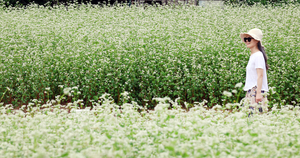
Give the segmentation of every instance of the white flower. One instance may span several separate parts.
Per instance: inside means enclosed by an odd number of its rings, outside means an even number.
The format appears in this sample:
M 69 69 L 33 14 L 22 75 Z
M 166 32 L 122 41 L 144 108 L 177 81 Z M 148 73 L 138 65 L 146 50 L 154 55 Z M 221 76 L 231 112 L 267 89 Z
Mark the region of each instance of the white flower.
M 230 104 L 226 104 L 226 109 L 230 109 L 232 105 Z
M 228 97 L 231 97 L 232 95 L 232 93 L 227 91 L 224 91 L 223 94 L 224 95 Z
M 125 91 L 122 93 L 121 92 L 121 97 L 122 95 L 124 99 L 129 99 L 130 97 L 129 96 L 129 92 Z
M 48 87 L 46 88 L 44 89 L 48 91 L 50 90 L 50 87 Z
M 273 94 L 277 93 L 276 92 L 275 88 L 277 87 L 269 87 L 269 89 L 272 93 Z
M 63 85 L 58 85 L 59 88 L 63 88 L 65 86 Z
M 71 90 L 71 88 L 69 87 L 67 87 L 63 89 L 63 93 L 66 95 L 68 95 Z
M 5 88 L 9 91 L 10 91 L 12 90 L 8 87 Z
M 237 93 L 237 90 L 232 90 L 232 93 Z
M 242 85 L 241 81 L 239 84 L 238 82 L 235 86 L 235 88 L 240 88 Z
M 126 91 L 125 90 L 122 94 L 121 92 L 121 95 L 126 96 L 130 93 Z

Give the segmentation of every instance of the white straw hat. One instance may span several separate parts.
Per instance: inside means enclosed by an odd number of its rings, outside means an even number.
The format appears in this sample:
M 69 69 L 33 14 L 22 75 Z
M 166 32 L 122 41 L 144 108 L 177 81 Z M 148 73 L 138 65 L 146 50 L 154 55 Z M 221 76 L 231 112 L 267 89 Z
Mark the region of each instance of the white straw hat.
M 242 33 L 241 32 L 240 37 L 242 40 L 242 42 L 244 38 L 247 34 L 248 35 L 254 38 L 255 40 L 262 41 L 263 35 L 262 31 L 260 29 L 254 28 L 256 29 L 251 29 L 251 30 L 247 32 L 249 33 Z

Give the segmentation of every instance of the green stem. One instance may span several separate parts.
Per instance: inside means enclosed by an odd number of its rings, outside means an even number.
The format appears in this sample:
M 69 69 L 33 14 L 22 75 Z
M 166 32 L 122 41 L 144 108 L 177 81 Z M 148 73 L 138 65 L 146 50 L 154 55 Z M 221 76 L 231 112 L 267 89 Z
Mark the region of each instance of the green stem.
M 6 88 L 6 90 L 3 94 L 0 100 L 0 103 L 4 97 L 5 93 L 6 95 L 7 90 Z
M 58 104 L 60 104 L 62 99 L 65 95 L 64 93 L 62 96 L 60 96 Z

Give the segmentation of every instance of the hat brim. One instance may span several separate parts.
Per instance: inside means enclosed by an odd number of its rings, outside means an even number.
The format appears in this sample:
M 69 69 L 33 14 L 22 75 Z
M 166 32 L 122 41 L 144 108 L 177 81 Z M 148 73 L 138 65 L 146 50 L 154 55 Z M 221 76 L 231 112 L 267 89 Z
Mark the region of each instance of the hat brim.
M 241 33 L 240 36 L 241 40 L 243 41 L 243 40 L 246 35 L 250 36 L 256 40 L 259 41 L 261 41 L 257 36 L 249 33 Z

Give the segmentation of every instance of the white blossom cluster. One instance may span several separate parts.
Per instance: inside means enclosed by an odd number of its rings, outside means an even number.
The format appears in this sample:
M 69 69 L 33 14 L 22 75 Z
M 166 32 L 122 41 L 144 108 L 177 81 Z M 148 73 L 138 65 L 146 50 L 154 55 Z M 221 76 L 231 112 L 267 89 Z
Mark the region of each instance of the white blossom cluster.
M 0 157 L 87 157 L 91 158 L 95 157 L 297 157 L 300 153 L 298 149 L 300 145 L 300 137 L 299 128 L 300 112 L 299 107 L 288 105 L 279 109 L 273 107 L 272 111 L 266 111 L 262 114 L 253 111 L 253 115 L 247 117 L 250 111 L 248 107 L 239 108 L 232 111 L 228 111 L 218 105 L 209 110 L 205 107 L 206 102 L 196 104 L 187 111 L 183 109 L 176 102 L 166 98 L 155 98 L 160 101 L 154 110 L 148 110 L 134 103 L 125 103 L 119 106 L 110 101 L 105 93 L 102 97 L 102 103 L 96 103 L 92 109 L 79 110 L 70 105 L 66 106 L 47 104 L 35 107 L 30 104 L 14 111 L 10 105 L 0 107 Z

